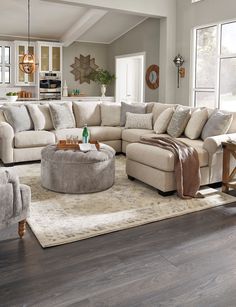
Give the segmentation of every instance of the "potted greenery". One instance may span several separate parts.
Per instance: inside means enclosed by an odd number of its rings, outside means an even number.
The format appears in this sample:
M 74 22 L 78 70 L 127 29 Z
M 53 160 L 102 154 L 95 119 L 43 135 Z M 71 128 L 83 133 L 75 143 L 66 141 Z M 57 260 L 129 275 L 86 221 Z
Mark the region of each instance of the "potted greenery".
M 6 93 L 7 100 L 10 102 L 15 102 L 17 100 L 18 96 L 16 92 L 10 92 Z
M 107 70 L 101 69 L 99 69 L 90 74 L 90 79 L 94 81 L 96 83 L 100 85 L 101 85 L 101 91 L 102 97 L 105 97 L 106 89 L 106 87 L 112 83 L 115 79 L 115 75 L 110 74 Z

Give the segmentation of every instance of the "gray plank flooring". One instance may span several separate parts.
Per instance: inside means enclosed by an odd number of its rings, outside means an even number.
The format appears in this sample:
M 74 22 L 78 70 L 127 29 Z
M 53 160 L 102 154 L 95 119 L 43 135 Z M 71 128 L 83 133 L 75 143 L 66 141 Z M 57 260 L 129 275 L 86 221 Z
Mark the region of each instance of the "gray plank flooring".
M 43 250 L 28 227 L 24 240 L 18 240 L 16 226 L 11 227 L 0 232 L 0 306 L 8 307 L 49 306 L 80 306 L 94 306 L 98 307 L 115 306 L 125 307 L 142 306 L 194 306 L 236 307 L 236 203 L 203 211 L 176 218 L 154 223 L 61 246 L 45 249 Z

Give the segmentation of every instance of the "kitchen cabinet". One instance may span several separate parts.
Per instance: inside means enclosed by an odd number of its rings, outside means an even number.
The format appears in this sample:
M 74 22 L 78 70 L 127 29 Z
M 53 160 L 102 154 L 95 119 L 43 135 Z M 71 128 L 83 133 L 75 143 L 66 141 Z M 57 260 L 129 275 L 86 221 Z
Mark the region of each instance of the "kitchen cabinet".
M 57 43 L 52 43 L 40 42 L 38 43 L 39 61 L 39 71 L 42 72 L 61 72 L 62 66 L 62 48 L 61 44 Z
M 20 41 L 15 41 L 15 51 L 16 59 L 15 72 L 15 85 L 18 86 L 34 86 L 36 81 L 35 76 L 35 72 L 31 73 L 32 74 L 27 74 L 21 71 L 19 65 L 22 62 L 24 54 L 26 54 L 29 48 L 29 53 L 35 56 L 35 52 L 36 48 L 34 43 L 31 43 L 28 49 L 28 42 Z

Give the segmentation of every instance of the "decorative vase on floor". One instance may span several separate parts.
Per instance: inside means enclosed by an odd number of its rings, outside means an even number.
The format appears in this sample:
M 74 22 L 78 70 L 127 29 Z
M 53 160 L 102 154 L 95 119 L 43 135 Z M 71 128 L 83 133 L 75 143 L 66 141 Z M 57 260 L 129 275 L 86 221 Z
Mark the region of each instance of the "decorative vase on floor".
M 107 85 L 103 84 L 101 86 L 101 95 L 102 93 L 101 97 L 105 97 L 106 90 L 106 86 Z

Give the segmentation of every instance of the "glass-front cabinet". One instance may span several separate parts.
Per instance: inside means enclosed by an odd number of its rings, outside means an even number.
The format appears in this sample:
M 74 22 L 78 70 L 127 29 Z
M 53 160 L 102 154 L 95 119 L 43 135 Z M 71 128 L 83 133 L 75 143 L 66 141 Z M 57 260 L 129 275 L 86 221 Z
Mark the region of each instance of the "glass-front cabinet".
M 61 72 L 62 51 L 62 47 L 60 44 L 54 43 L 49 43 L 39 42 L 38 44 L 39 56 L 40 66 L 39 68 L 40 72 Z
M 27 51 L 29 48 L 29 53 L 34 55 L 35 57 L 35 44 L 33 43 L 31 43 L 28 49 L 28 43 L 26 42 L 15 42 L 16 58 L 16 66 L 15 81 L 15 85 L 22 85 L 26 86 L 28 85 L 30 86 L 35 85 L 35 72 L 30 74 L 27 74 L 21 71 L 19 65 L 22 62 L 24 54 L 28 52 Z

